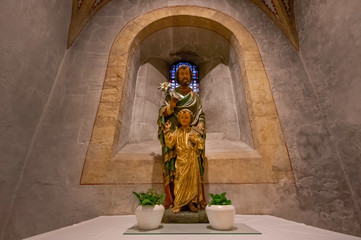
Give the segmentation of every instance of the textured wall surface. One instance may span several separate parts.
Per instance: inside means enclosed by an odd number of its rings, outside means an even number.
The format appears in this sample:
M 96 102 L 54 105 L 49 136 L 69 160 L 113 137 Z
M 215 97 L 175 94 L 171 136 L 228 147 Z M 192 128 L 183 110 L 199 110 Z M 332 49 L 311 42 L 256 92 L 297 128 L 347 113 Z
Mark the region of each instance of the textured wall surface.
M 239 93 L 244 93 L 244 87 L 242 83 L 242 73 L 238 59 L 236 51 L 231 47 L 230 56 L 230 60 L 228 65 L 232 80 L 232 85 L 235 96 L 236 103 L 237 109 L 237 114 L 239 123 L 240 135 L 240 139 L 247 144 L 253 148 L 254 144 L 250 127 L 249 113 L 248 112 L 247 103 L 245 99 L 245 95 Z
M 347 5 L 334 1 L 296 1 L 296 16 L 300 38 L 300 52 L 295 51 L 286 38 L 265 14 L 248 0 L 176 1 L 138 1 L 114 0 L 101 9 L 85 28 L 73 46 L 68 50 L 55 82 L 55 77 L 65 49 L 66 29 L 70 13 L 70 2 L 31 1 L 16 6 L 23 6 L 23 18 L 16 18 L 14 6 L 8 3 L 0 10 L 6 12 L 7 21 L 1 19 L 1 28 L 10 37 L 1 39 L 1 47 L 6 54 L 1 56 L 1 64 L 7 63 L 0 73 L 4 107 L 1 128 L 1 154 L 6 158 L 1 163 L 1 183 L 10 197 L 1 195 L 1 205 L 6 207 L 11 200 L 11 189 L 15 186 L 23 165 L 24 171 L 9 220 L 2 239 L 18 239 L 72 224 L 104 214 L 132 214 L 137 203 L 130 192 L 148 189 L 149 185 L 80 186 L 79 181 L 100 97 L 110 47 L 117 34 L 127 22 L 145 12 L 169 5 L 198 5 L 216 9 L 231 16 L 243 24 L 253 35 L 258 45 L 269 79 L 285 136 L 295 175 L 296 186 L 282 181 L 278 184 L 215 184 L 206 186 L 206 192 L 227 191 L 227 195 L 233 199 L 239 214 L 270 214 L 342 232 L 360 235 L 359 205 L 360 160 L 360 110 L 358 93 L 361 87 L 359 82 L 360 70 L 356 67 L 360 60 L 360 31 L 358 26 L 360 1 L 354 0 Z M 33 26 L 40 26 L 36 33 L 30 34 L 35 28 L 26 27 L 29 19 L 33 19 Z M 52 84 L 54 89 L 43 112 Z M 32 137 L 38 123 L 37 135 Z M 156 189 L 161 190 L 161 185 L 153 185 Z M 7 24 L 10 18 L 15 24 Z M 18 62 L 24 65 L 16 68 Z M 43 111 L 42 121 L 38 121 Z
M 361 2 L 356 0 L 350 1 L 343 5 L 340 1 L 330 0 L 332 1 L 299 1 L 296 5 L 296 15 L 301 16 L 297 20 L 301 48 L 300 55 L 309 78 L 309 83 L 314 93 L 317 112 L 314 125 L 306 129 L 299 135 L 298 146 L 305 152 L 305 144 L 311 144 L 316 146 L 299 157 L 303 160 L 303 164 L 299 164 L 300 169 L 311 167 L 312 171 L 300 171 L 300 188 L 302 188 L 300 199 L 307 203 L 311 193 L 312 199 L 312 210 L 318 212 L 323 226 L 332 223 L 340 224 L 342 231 L 357 231 L 360 236 L 361 202 L 361 115 L 360 95 L 361 89 L 361 70 L 360 66 L 361 52 L 361 32 L 359 27 L 361 20 L 359 12 L 361 8 Z M 360 220 L 352 222 L 349 227 L 342 224 L 354 216 Z M 326 203 L 325 207 L 321 207 L 322 202 Z M 349 211 L 353 208 L 353 213 Z
M 60 0 L 49 1 L 45 0 L 37 1 L 2 1 L 0 8 L 0 27 L 1 31 L 0 46 L 0 101 L 1 105 L 0 130 L 0 215 L 1 222 L 0 227 L 0 236 L 2 236 L 11 210 L 13 206 L 13 201 L 18 188 L 18 183 L 22 176 L 23 170 L 33 146 L 34 135 L 48 99 L 60 65 L 66 50 L 67 30 L 69 25 L 71 12 L 71 3 Z
M 132 116 L 128 116 L 132 118 L 131 125 L 131 129 L 129 138 L 129 142 L 139 142 L 149 140 L 157 140 L 158 126 L 156 122 L 158 115 L 159 106 L 163 103 L 164 94 L 157 90 L 158 84 L 169 80 L 163 75 L 150 63 L 146 63 L 139 68 L 139 70 L 136 85 L 134 103 Z M 157 150 L 160 148 L 159 146 Z
M 356 36 L 361 34 L 356 28 L 360 16 L 352 9 L 358 9 L 356 1 L 346 6 L 332 1 L 296 1 L 296 17 L 299 31 L 300 43 L 300 52 L 289 51 L 284 46 L 281 51 L 273 46 L 268 39 L 262 38 L 258 40 L 265 66 L 269 75 L 278 111 L 282 123 L 295 176 L 297 189 L 297 200 L 301 209 L 300 215 L 307 223 L 322 227 L 359 235 L 361 234 L 360 224 L 359 197 L 354 193 L 358 190 L 353 184 L 360 183 L 360 178 L 356 173 L 360 173 L 358 162 L 360 158 L 360 144 L 359 122 L 348 119 L 360 119 L 360 113 L 355 94 L 351 92 L 360 90 L 360 83 L 355 82 L 360 73 L 355 67 L 360 61 L 360 48 L 354 47 L 359 41 Z M 344 110 L 350 107 L 350 111 Z
M 240 140 L 240 135 L 238 119 L 233 88 L 231 75 L 228 67 L 223 64 L 219 64 L 212 69 L 206 76 L 204 76 L 200 84 L 202 103 L 207 121 L 207 133 L 221 133 L 224 139 L 235 140 Z M 242 96 L 242 92 L 237 94 Z

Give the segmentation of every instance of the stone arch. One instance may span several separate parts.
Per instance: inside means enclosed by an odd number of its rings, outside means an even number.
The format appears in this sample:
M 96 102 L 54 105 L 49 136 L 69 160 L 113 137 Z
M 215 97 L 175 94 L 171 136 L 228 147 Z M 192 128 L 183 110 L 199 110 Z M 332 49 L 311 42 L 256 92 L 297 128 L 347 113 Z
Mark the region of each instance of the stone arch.
M 142 156 L 136 161 L 120 161 L 122 156 L 117 155 L 117 149 L 124 105 L 126 84 L 129 79 L 131 60 L 134 53 L 140 43 L 154 32 L 168 27 L 183 26 L 189 26 L 209 29 L 219 34 L 231 43 L 237 54 L 242 74 L 242 80 L 246 98 L 255 151 L 244 153 L 240 156 L 236 157 L 224 154 L 215 161 L 209 161 L 207 182 L 212 183 L 274 183 L 283 178 L 293 181 L 293 174 L 286 146 L 266 72 L 259 53 L 257 45 L 253 37 L 243 25 L 231 17 L 216 10 L 195 6 L 177 6 L 158 9 L 144 14 L 127 23 L 117 36 L 111 48 L 102 92 L 97 114 L 82 173 L 81 184 L 109 184 L 132 183 L 162 183 L 162 173 L 160 159 L 154 156 Z M 233 177 L 223 177 L 221 172 L 212 172 L 220 170 L 219 165 L 225 166 L 226 175 Z M 142 170 L 135 171 L 140 164 Z

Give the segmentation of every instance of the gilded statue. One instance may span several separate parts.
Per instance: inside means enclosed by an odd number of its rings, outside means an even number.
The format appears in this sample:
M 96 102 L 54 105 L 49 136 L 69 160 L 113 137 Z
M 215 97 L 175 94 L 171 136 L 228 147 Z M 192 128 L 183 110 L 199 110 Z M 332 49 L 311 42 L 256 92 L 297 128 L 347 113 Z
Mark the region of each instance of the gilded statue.
M 176 80 L 180 86 L 169 92 L 166 86 L 162 85 L 166 92 L 166 96 L 165 101 L 159 111 L 158 124 L 159 125 L 158 136 L 162 146 L 164 187 L 166 198 L 164 204 L 166 208 L 172 208 L 172 211 L 176 213 L 188 208 L 191 212 L 196 212 L 200 209 L 204 209 L 206 205 L 203 180 L 205 157 L 205 146 L 206 130 L 205 117 L 200 98 L 189 86 L 192 80 L 193 75 L 191 70 L 187 65 L 182 65 L 177 69 L 176 76 Z

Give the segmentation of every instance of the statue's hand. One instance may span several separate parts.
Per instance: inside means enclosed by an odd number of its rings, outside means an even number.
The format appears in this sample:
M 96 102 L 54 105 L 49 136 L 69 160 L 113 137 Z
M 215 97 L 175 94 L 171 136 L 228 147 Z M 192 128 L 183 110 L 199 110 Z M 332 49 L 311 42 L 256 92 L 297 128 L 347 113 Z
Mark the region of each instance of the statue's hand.
M 196 135 L 192 134 L 193 135 L 189 135 L 189 137 L 190 141 L 194 144 L 196 144 Z
M 168 106 L 170 106 L 170 110 L 173 111 L 177 103 L 178 99 L 174 97 L 172 97 L 170 101 L 170 105 Z
M 164 132 L 168 132 L 169 131 L 171 126 L 171 122 L 167 121 L 164 126 L 165 128 L 164 127 Z
M 202 122 L 200 122 L 197 124 L 197 128 L 203 131 L 204 131 L 204 126 Z

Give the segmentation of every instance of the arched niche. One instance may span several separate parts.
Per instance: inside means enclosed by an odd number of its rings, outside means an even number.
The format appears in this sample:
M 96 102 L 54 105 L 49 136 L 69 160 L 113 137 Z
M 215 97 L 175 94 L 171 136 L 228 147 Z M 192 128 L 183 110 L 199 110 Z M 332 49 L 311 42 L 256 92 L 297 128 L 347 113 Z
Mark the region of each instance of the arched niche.
M 240 87 L 245 94 L 245 100 L 250 129 L 252 149 L 235 153 L 229 152 L 213 153 L 208 159 L 205 181 L 209 183 L 275 183 L 284 177 L 292 181 L 293 175 L 286 146 L 266 73 L 255 41 L 251 35 L 239 22 L 224 14 L 207 8 L 191 6 L 178 6 L 162 8 L 142 15 L 129 22 L 120 32 L 116 38 L 111 49 L 101 97 L 91 139 L 89 144 L 82 175 L 81 184 L 112 184 L 135 183 L 162 183 L 161 158 L 156 154 L 139 154 L 119 153 L 119 147 L 124 133 L 123 129 L 129 126 L 129 119 L 123 117 L 134 108 L 127 108 L 127 101 L 132 101 L 136 80 L 142 73 L 144 62 L 141 62 L 139 47 L 143 41 L 156 32 L 166 28 L 183 27 L 203 28 L 217 33 L 229 43 L 233 50 L 234 54 L 232 74 L 238 69 L 239 77 L 233 75 L 233 79 L 242 79 L 234 88 Z M 152 67 L 163 69 L 167 64 L 161 59 L 148 59 Z M 223 63 L 213 58 L 214 65 L 222 67 Z M 212 71 L 212 64 L 208 64 L 208 71 Z
M 207 139 L 206 143 L 207 155 L 215 152 L 219 153 L 226 152 L 240 152 L 246 150 L 252 150 L 253 141 L 248 118 L 247 107 L 241 81 L 241 74 L 235 51 L 229 42 L 216 32 L 203 28 L 186 26 L 188 27 L 170 27 L 157 31 L 141 42 L 133 56 L 133 62 L 138 62 L 139 66 L 133 66 L 133 70 L 136 74 L 133 80 L 128 84 L 125 99 L 119 143 L 118 144 L 119 154 L 146 154 L 161 155 L 161 147 L 157 137 L 158 127 L 155 121 L 158 117 L 158 110 L 164 100 L 164 93 L 157 90 L 158 85 L 163 82 L 168 82 L 169 66 L 180 59 L 186 59 L 201 67 L 200 82 L 200 93 L 207 121 Z

